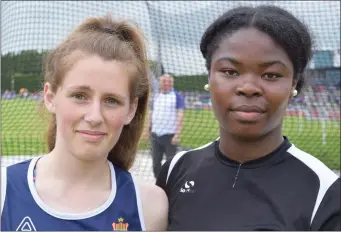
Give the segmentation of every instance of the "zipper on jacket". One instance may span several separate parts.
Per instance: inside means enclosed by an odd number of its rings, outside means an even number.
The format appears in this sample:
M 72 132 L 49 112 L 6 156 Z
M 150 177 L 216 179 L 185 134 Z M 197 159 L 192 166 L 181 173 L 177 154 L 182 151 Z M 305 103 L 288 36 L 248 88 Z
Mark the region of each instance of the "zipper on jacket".
M 237 181 L 240 169 L 242 164 L 239 164 L 237 172 L 235 176 L 234 181 L 232 188 L 234 188 Z

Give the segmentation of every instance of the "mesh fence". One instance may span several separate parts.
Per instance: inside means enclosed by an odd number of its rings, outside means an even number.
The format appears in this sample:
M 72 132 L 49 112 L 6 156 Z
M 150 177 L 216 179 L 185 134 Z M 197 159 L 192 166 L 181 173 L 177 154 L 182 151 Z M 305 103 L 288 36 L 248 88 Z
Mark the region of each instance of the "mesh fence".
M 1 145 L 2 164 L 6 165 L 15 163 L 33 156 L 46 153 L 46 146 L 44 136 L 46 123 L 39 117 L 38 104 L 41 97 L 39 93 L 42 89 L 42 63 L 46 53 L 60 42 L 77 25 L 90 16 L 101 16 L 110 12 L 116 18 L 127 18 L 136 21 L 144 31 L 148 40 L 148 53 L 153 65 L 155 87 L 153 91 L 157 92 L 157 78 L 163 73 L 168 73 L 174 76 L 174 87 L 185 99 L 184 125 L 179 150 L 194 148 L 206 144 L 218 137 L 218 126 L 211 109 L 210 96 L 203 88 L 207 81 L 207 72 L 199 48 L 200 39 L 207 26 L 216 18 L 227 10 L 240 5 L 249 5 L 270 4 L 280 6 L 290 11 L 306 23 L 312 32 L 316 43 L 313 60 L 308 69 L 309 81 L 304 93 L 289 106 L 284 123 L 284 132 L 294 144 L 303 150 L 317 157 L 333 169 L 339 169 L 340 165 L 340 2 L 336 1 L 311 2 L 277 1 L 263 2 L 257 1 L 219 1 L 177 2 L 113 1 L 107 2 L 45 1 L 1 1 L 1 8 L 1 92 L 2 96 L 1 105 L 2 116 Z M 150 141 L 144 140 L 141 144 L 133 172 L 147 180 L 153 181 Z

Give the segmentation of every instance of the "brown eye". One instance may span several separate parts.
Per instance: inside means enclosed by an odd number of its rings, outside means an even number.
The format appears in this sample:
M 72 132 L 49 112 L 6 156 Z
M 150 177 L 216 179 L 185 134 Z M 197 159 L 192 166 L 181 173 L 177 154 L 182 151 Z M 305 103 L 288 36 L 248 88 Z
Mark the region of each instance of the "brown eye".
M 277 79 L 283 76 L 281 74 L 273 73 L 267 73 L 263 75 L 263 78 L 272 80 Z
M 225 75 L 230 76 L 239 76 L 239 73 L 233 70 L 225 70 L 223 71 Z

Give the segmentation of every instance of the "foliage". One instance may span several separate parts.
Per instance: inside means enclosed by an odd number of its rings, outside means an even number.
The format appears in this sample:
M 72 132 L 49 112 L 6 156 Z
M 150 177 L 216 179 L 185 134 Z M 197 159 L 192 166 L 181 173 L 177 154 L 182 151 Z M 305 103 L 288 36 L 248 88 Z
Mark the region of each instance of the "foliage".
M 41 89 L 41 84 L 43 80 L 43 68 L 44 60 L 47 54 L 47 51 L 40 52 L 36 50 L 28 50 L 18 53 L 10 53 L 1 56 L 1 62 L 2 66 L 1 71 L 1 89 L 4 90 L 6 89 L 11 90 L 11 81 L 14 80 L 14 91 L 18 92 L 20 88 L 27 88 L 31 92 Z

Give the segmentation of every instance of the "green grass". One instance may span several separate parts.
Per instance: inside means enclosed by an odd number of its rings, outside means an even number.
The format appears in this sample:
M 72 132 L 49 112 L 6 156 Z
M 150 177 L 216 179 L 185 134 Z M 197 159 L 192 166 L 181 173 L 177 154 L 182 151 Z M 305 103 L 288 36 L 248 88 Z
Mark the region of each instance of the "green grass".
M 1 100 L 1 137 L 2 141 L 1 148 L 1 155 L 23 155 L 40 154 L 46 151 L 46 144 L 44 138 L 47 121 L 43 119 L 43 114 L 40 113 L 38 107 L 38 101 L 34 100 L 28 100 L 16 99 L 14 100 Z
M 38 110 L 38 102 L 34 100 L 25 100 L 18 99 L 14 100 L 2 100 L 2 133 L 1 131 L 2 140 L 1 155 L 29 155 L 40 154 L 46 152 L 46 145 L 44 137 L 46 126 L 46 121 L 41 116 Z M 326 135 L 326 145 L 322 144 L 322 122 L 318 120 L 307 120 L 303 118 L 300 124 L 298 117 L 287 117 L 284 122 L 284 129 L 283 134 L 287 136 L 291 142 L 301 149 L 315 156 L 331 168 L 336 169 L 340 169 L 340 121 L 326 121 L 325 127 Z M 195 148 L 203 145 L 217 138 L 218 136 L 218 125 L 211 110 L 185 110 L 184 127 L 182 137 L 181 146 Z M 140 149 L 150 149 L 149 142 L 141 140 Z M 299 125 L 302 125 L 300 132 Z

